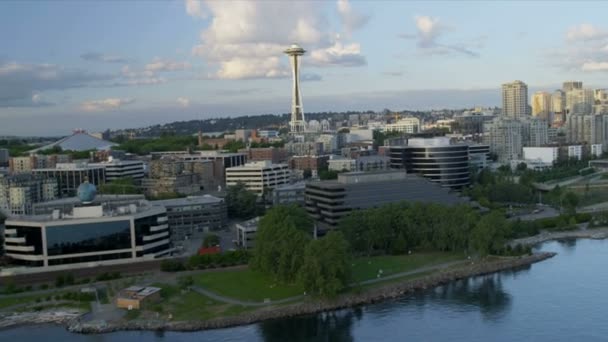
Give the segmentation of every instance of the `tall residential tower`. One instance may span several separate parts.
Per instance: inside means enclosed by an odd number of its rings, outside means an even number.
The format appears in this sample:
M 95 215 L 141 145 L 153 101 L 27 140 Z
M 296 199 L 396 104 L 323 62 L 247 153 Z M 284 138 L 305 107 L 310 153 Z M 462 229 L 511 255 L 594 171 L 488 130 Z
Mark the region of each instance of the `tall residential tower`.
M 292 105 L 290 125 L 290 129 L 291 133 L 300 133 L 306 130 L 306 124 L 303 111 L 300 87 L 300 58 L 306 51 L 297 44 L 293 44 L 283 52 L 289 56 L 293 76 L 292 99 Z
M 522 116 L 528 115 L 528 87 L 524 82 L 517 80 L 510 83 L 506 83 L 502 85 L 502 112 L 504 116 L 517 119 Z

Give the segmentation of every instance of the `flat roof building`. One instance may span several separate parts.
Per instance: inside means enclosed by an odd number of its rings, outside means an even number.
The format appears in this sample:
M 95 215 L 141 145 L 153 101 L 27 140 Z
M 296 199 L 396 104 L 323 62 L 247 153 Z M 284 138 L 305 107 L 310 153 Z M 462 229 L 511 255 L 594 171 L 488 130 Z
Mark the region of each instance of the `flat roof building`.
M 264 190 L 275 188 L 275 187 L 290 183 L 292 176 L 291 171 L 287 164 L 273 164 L 268 161 L 250 163 L 240 166 L 228 168 L 226 170 L 226 186 L 233 186 L 240 182 L 244 183 L 248 190 L 252 191 L 260 195 L 264 193 Z
M 93 166 L 85 164 L 71 163 L 58 163 L 55 168 L 50 168 L 36 169 L 32 170 L 33 173 L 40 175 L 46 178 L 52 178 L 57 180 L 58 188 L 59 197 L 66 197 L 75 196 L 77 188 L 86 180 L 98 187 L 101 185 L 105 184 L 105 168 L 101 166 Z
M 141 180 L 144 176 L 144 165 L 143 161 L 137 160 L 117 160 L 113 159 L 107 162 L 95 163 L 90 163 L 87 165 L 94 167 L 105 167 L 105 178 L 106 182 L 110 182 L 117 179 L 124 178 L 131 178 L 134 180 Z
M 321 234 L 337 226 L 341 218 L 353 210 L 370 208 L 389 203 L 394 203 L 403 201 L 410 202 L 438 203 L 448 205 L 452 205 L 460 203 L 466 203 L 466 200 L 435 183 L 416 175 L 409 175 L 402 171 L 381 171 L 372 173 L 354 172 L 339 174 L 337 180 L 307 182 L 305 191 L 306 201 L 305 206 L 308 213 L 316 222 L 317 230 Z
M 4 238 L 4 251 L 12 264 L 34 267 L 50 267 L 64 265 L 92 266 L 151 259 L 170 254 L 170 231 L 168 227 L 165 207 L 149 205 L 146 201 L 136 200 L 127 205 L 116 207 L 97 203 L 70 205 L 66 207 L 60 205 L 49 214 L 10 217 L 5 223 Z
M 164 207 L 167 211 L 168 222 L 171 233 L 171 240 L 174 246 L 181 245 L 186 240 L 196 235 L 201 236 L 206 232 L 222 229 L 227 225 L 227 207 L 224 199 L 208 195 L 201 196 L 191 196 L 184 198 L 150 201 L 151 205 Z

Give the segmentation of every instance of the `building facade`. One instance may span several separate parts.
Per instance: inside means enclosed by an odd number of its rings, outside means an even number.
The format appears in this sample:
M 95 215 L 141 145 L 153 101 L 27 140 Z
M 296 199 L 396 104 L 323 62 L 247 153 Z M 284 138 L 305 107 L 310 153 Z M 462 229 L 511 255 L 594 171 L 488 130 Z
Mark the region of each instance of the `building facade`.
M 33 206 L 35 203 L 53 200 L 57 198 L 58 194 L 58 188 L 56 179 L 48 179 L 30 174 L 15 174 L 6 176 L 0 175 L 0 210 L 8 215 L 27 215 L 32 213 Z
M 484 124 L 484 131 L 483 142 L 490 146 L 490 152 L 496 155 L 498 162 L 503 163 L 508 163 L 513 159 L 521 159 L 522 147 L 522 129 L 520 121 L 506 118 L 497 118 Z
M 31 171 L 35 174 L 42 176 L 47 179 L 55 179 L 57 182 L 59 197 L 66 197 L 75 196 L 77 188 L 86 180 L 98 187 L 101 185 L 105 184 L 105 168 L 100 166 L 93 166 L 82 164 L 65 163 L 65 164 L 58 163 L 56 168 L 51 168 L 35 169 Z
M 71 213 L 62 213 L 58 210 L 51 215 L 10 218 L 6 221 L 6 228 L 4 232 L 4 251 L 12 264 L 35 267 L 43 267 L 78 264 L 91 266 L 112 263 L 118 261 L 128 262 L 153 259 L 170 253 L 170 233 L 165 209 L 161 207 L 139 206 L 132 204 L 118 211 L 108 212 L 100 205 L 74 207 Z
M 503 117 L 516 118 L 527 115 L 528 113 L 528 87 L 524 82 L 517 80 L 513 82 L 502 84 L 502 111 Z
M 126 178 L 131 178 L 134 180 L 140 180 L 144 178 L 144 162 L 137 160 L 111 160 L 111 161 L 100 163 L 90 163 L 89 166 L 97 167 L 101 167 L 105 168 L 105 177 L 106 182 L 110 182 L 117 179 Z
M 388 124 L 384 127 L 386 132 L 391 131 L 401 132 L 410 134 L 414 134 L 420 132 L 421 128 L 420 120 L 415 117 L 406 117 L 408 118 L 403 118 L 392 124 Z
M 191 196 L 184 198 L 154 201 L 149 204 L 166 208 L 168 223 L 171 234 L 171 239 L 173 246 L 178 246 L 182 245 L 184 241 L 196 236 L 201 237 L 206 232 L 223 229 L 227 223 L 227 208 L 224 199 L 208 195 L 202 196 Z
M 315 223 L 317 234 L 322 235 L 329 230 L 337 227 L 341 218 L 354 210 L 375 207 L 390 203 L 407 202 L 437 203 L 450 205 L 467 202 L 438 184 L 436 184 L 416 175 L 408 175 L 402 171 L 381 171 L 383 172 L 365 173 L 354 172 L 340 174 L 337 180 L 308 182 L 305 191 L 306 201 L 305 208 Z
M 268 161 L 263 161 L 261 162 L 253 162 L 240 166 L 228 168 L 226 170 L 226 186 L 232 186 L 236 185 L 240 182 L 244 183 L 247 189 L 260 195 L 264 193 L 265 190 L 269 190 L 275 187 L 290 183 L 292 176 L 288 164 L 273 164 Z
M 418 138 L 408 139 L 408 146 L 398 146 L 390 147 L 390 163 L 392 169 L 403 169 L 410 173 L 418 174 L 428 179 L 445 187 L 456 188 L 461 188 L 469 184 L 470 178 L 469 147 L 465 144 L 450 144 L 449 138 L 443 137 L 438 137 L 434 138 Z
M 547 92 L 542 91 L 533 93 L 532 102 L 532 116 L 537 118 L 542 119 L 548 122 L 551 122 L 551 110 L 552 96 Z

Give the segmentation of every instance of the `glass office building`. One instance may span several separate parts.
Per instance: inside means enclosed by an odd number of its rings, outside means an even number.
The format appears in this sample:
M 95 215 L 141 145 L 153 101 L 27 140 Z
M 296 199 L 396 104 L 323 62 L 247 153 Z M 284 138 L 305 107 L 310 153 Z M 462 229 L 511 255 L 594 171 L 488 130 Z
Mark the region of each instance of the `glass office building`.
M 26 216 L 7 219 L 4 234 L 4 251 L 12 264 L 39 267 L 86 263 L 90 265 L 103 264 L 109 261 L 143 259 L 151 259 L 170 254 L 170 233 L 167 221 L 166 210 L 162 207 L 143 205 L 138 206 L 134 204 L 114 210 L 104 210 L 103 205 L 75 207 L 71 213 L 62 213 L 58 210 L 50 215 Z

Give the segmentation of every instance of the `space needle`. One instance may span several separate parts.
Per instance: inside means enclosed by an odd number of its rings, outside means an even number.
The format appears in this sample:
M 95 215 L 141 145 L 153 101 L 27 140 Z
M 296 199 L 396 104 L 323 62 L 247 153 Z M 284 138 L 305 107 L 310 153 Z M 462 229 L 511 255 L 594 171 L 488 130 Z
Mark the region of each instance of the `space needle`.
M 299 133 L 304 132 L 306 128 L 306 124 L 303 111 L 300 88 L 300 57 L 306 52 L 303 48 L 296 44 L 293 44 L 283 52 L 289 56 L 293 77 L 292 98 L 292 102 L 290 126 L 290 133 Z

